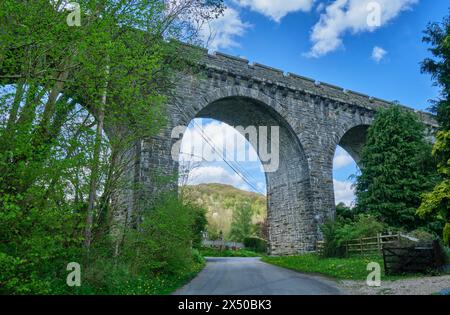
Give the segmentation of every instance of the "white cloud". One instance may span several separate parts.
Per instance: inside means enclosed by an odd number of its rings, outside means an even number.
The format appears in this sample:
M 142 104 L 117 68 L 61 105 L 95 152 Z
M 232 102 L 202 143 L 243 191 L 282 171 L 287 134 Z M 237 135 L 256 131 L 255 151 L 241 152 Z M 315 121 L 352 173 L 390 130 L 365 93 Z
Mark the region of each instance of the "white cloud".
M 323 11 L 325 9 L 326 5 L 326 4 L 322 2 L 318 4 L 315 10 L 316 10 L 317 13 L 319 13 Z
M 191 185 L 195 185 L 203 183 L 219 183 L 226 184 L 234 186 L 239 186 L 243 184 L 243 180 L 237 174 L 227 170 L 219 166 L 204 166 L 193 169 L 190 174 L 188 184 Z
M 222 161 L 221 157 L 214 151 L 202 135 L 206 135 L 207 139 L 224 155 L 227 161 L 242 161 L 241 158 L 246 157 L 246 161 L 255 162 L 259 161 L 257 153 L 254 148 L 248 142 L 236 129 L 224 123 L 218 121 L 214 121 L 205 125 L 202 119 L 196 119 L 195 123 L 191 123 L 184 135 L 180 150 L 183 154 L 180 159 L 187 159 L 199 161 L 204 160 L 212 162 L 215 161 Z M 192 158 L 187 155 L 192 154 Z
M 213 51 L 239 46 L 240 45 L 236 42 L 236 38 L 244 35 L 246 31 L 251 25 L 242 21 L 238 11 L 232 8 L 228 7 L 225 10 L 223 15 L 202 25 L 199 32 L 200 37 L 208 48 Z
M 370 32 L 385 25 L 400 14 L 403 11 L 410 9 L 412 5 L 418 2 L 418 0 L 336 0 L 327 6 L 318 23 L 314 26 L 310 37 L 313 44 L 313 46 L 307 56 L 316 58 L 327 54 L 339 48 L 343 45 L 343 36 L 347 33 L 357 34 L 363 32 Z M 379 18 L 379 25 L 376 23 L 372 24 L 374 16 Z M 372 9 L 378 6 L 379 11 Z
M 336 204 L 337 204 L 341 202 L 345 203 L 347 206 L 351 206 L 354 204 L 355 198 L 355 194 L 352 182 L 348 181 L 343 181 L 333 180 L 334 185 L 335 199 Z
M 371 58 L 376 62 L 378 63 L 386 56 L 387 52 L 387 51 L 380 47 L 376 46 L 373 49 Z
M 307 12 L 311 10 L 314 0 L 234 0 L 234 2 L 244 7 L 248 7 L 252 10 L 260 13 L 268 17 L 277 22 L 280 22 L 283 17 L 292 12 L 301 11 Z
M 190 172 L 188 182 L 187 180 L 187 185 L 192 185 L 207 184 L 216 183 L 234 186 L 235 188 L 247 191 L 255 192 L 239 175 L 229 168 L 218 166 L 202 166 L 195 168 Z M 261 192 L 265 192 L 265 184 L 262 182 L 256 182 L 256 188 Z
M 180 166 L 183 171 L 190 170 L 187 185 L 195 185 L 203 183 L 220 183 L 234 186 L 239 189 L 250 191 L 255 191 L 244 180 L 229 167 L 225 164 L 217 152 L 214 152 L 202 135 L 206 135 L 209 142 L 214 144 L 215 148 L 222 152 L 227 161 L 239 161 L 243 157 L 256 157 L 254 162 L 246 162 L 240 166 L 251 175 L 250 166 L 253 170 L 259 167 L 261 172 L 264 172 L 255 150 L 237 130 L 227 124 L 217 121 L 205 124 L 203 119 L 195 119 L 184 134 L 181 146 Z M 264 182 L 254 181 L 257 178 L 248 178 L 259 192 L 264 192 L 266 187 Z M 208 163 L 214 163 L 214 165 L 208 165 Z
M 352 157 L 343 149 L 339 147 L 338 147 L 335 154 L 333 162 L 333 166 L 334 170 L 338 170 L 351 164 L 355 162 L 354 161 Z

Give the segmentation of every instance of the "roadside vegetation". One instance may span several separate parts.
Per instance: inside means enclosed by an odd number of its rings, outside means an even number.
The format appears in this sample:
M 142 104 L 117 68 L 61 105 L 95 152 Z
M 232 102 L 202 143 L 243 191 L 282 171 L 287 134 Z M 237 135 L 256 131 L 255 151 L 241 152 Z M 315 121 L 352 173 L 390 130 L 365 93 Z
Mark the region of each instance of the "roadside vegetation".
M 366 256 L 355 255 L 345 258 L 324 258 L 317 254 L 313 253 L 311 254 L 307 254 L 295 256 L 278 257 L 272 256 L 263 256 L 262 261 L 285 268 L 300 272 L 307 273 L 318 274 L 337 279 L 344 280 L 366 280 L 368 275 L 367 267 L 368 263 L 373 262 L 379 263 L 381 267 L 381 280 L 396 280 L 400 279 L 426 276 L 423 274 L 410 274 L 390 276 L 386 276 L 384 273 L 383 257 L 379 254 L 365 255 Z M 450 274 L 450 272 L 444 272 L 440 273 L 434 273 L 434 275 L 441 275 Z
M 236 250 L 226 249 L 222 250 L 213 248 L 202 248 L 201 247 L 200 252 L 203 257 L 261 257 L 264 255 L 260 253 L 259 253 L 246 249 L 240 249 Z
M 383 267 L 383 258 L 379 255 L 368 256 L 366 257 L 357 256 L 346 258 L 327 258 L 325 259 L 316 254 L 303 254 L 305 255 L 281 257 L 273 257 L 267 256 L 262 259 L 265 262 L 300 272 L 321 274 L 322 275 L 338 279 L 365 280 L 368 273 L 366 269 L 368 263 L 373 262 L 378 262 Z
M 30 1 L 1 0 L 0 5 L 0 281 L 0 294 L 144 294 L 167 293 L 184 282 L 202 267 L 203 260 L 197 249 L 206 218 L 200 209 L 174 196 L 157 198 L 137 216 L 124 218 L 129 223 L 125 228 L 114 215 L 124 197 L 122 193 L 133 185 L 124 174 L 130 162 L 128 152 L 138 140 L 158 133 L 165 124 L 164 105 L 172 87 L 174 73 L 187 67 L 186 59 L 196 60 L 196 53 L 186 51 L 179 41 L 194 43 L 198 41 L 198 23 L 203 23 L 220 15 L 223 9 L 222 0 L 206 1 L 186 0 L 173 2 L 142 0 L 130 1 L 80 0 L 81 26 L 69 26 L 66 21 L 68 13 L 59 1 L 38 0 Z M 67 266 L 71 261 L 81 265 L 81 288 L 66 286 Z

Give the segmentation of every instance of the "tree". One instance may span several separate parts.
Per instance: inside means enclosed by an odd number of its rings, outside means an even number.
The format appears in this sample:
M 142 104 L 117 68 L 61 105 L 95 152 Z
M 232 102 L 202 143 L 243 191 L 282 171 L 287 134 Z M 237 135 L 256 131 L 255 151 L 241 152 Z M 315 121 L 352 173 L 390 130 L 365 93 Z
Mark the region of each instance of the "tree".
M 249 203 L 242 203 L 237 205 L 235 211 L 233 212 L 233 216 L 231 226 L 230 235 L 230 239 L 235 240 L 233 241 L 243 242 L 245 238 L 251 236 L 253 229 L 252 221 L 253 213 L 253 209 Z
M 450 130 L 450 70 L 449 66 L 450 54 L 450 14 L 440 23 L 432 23 L 427 26 L 423 40 L 426 43 L 432 46 L 429 50 L 435 58 L 426 58 L 422 64 L 422 72 L 431 74 L 432 78 L 435 82 L 435 84 L 441 87 L 441 94 L 440 98 L 434 101 L 431 110 L 436 114 L 441 130 Z
M 269 238 L 269 229 L 267 217 L 265 217 L 263 221 L 255 224 L 254 227 L 254 234 L 258 237 L 267 241 Z
M 418 214 L 425 218 L 436 217 L 446 223 L 443 233 L 444 242 L 449 246 L 450 240 L 450 69 L 449 65 L 450 61 L 450 15 L 443 19 L 443 23 L 430 23 L 425 33 L 424 42 L 433 46 L 430 50 L 434 57 L 425 59 L 422 65 L 422 71 L 431 74 L 433 79 L 437 85 L 441 87 L 441 97 L 434 102 L 432 109 L 437 115 L 437 118 L 440 125 L 440 130 L 436 137 L 436 142 L 433 149 L 433 155 L 437 161 L 438 171 L 440 175 L 440 182 L 434 187 L 433 191 L 424 195 L 422 204 L 418 210 Z
M 66 1 L 37 0 L 33 1 L 1 0 L 0 5 L 0 119 L 0 230 L 0 269 L 9 264 L 11 273 L 0 276 L 0 292 L 31 293 L 50 293 L 49 284 L 61 270 L 64 262 L 84 258 L 83 243 L 87 248 L 95 245 L 97 232 L 110 229 L 109 210 L 113 205 L 112 200 L 119 190 L 129 186 L 121 181 L 123 171 L 130 158 L 124 153 L 137 141 L 157 133 L 164 124 L 163 106 L 174 82 L 173 74 L 189 64 L 179 51 L 186 48 L 177 41 L 181 39 L 191 42 L 197 40 L 198 28 L 195 24 L 215 17 L 222 9 L 221 1 L 182 0 L 169 7 L 167 1 L 141 0 L 124 1 L 106 0 L 80 0 L 82 19 L 80 27 L 71 27 L 65 22 L 69 12 L 65 10 Z M 114 125 L 114 133 L 108 133 Z
M 356 209 L 358 213 L 369 213 L 375 215 L 383 222 L 391 226 L 412 230 L 425 223 L 415 213 L 420 204 L 422 194 L 430 190 L 435 181 L 435 173 L 431 157 L 431 147 L 424 139 L 424 127 L 415 114 L 396 105 L 378 112 L 373 124 L 369 129 L 366 143 L 362 151 L 361 166 L 361 174 L 357 177 L 356 190 L 357 202 Z
M 336 217 L 342 219 L 344 219 L 352 221 L 354 220 L 356 214 L 354 210 L 354 209 L 351 208 L 346 206 L 345 203 L 341 202 L 337 205 L 336 206 Z
M 202 246 L 202 242 L 204 233 L 207 229 L 208 222 L 206 216 L 206 209 L 194 204 L 188 204 L 184 206 L 186 206 L 190 211 L 189 211 L 193 218 L 192 220 L 193 222 L 192 226 L 193 234 L 193 248 L 199 248 Z

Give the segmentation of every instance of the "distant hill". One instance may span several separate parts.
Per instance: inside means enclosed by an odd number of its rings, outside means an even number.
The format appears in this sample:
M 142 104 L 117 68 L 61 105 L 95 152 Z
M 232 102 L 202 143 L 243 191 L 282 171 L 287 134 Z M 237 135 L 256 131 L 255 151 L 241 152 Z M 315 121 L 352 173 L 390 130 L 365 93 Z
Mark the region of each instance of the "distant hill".
M 202 184 L 200 185 L 183 187 L 184 194 L 187 199 L 200 205 L 207 209 L 208 229 L 211 235 L 222 231 L 225 237 L 229 235 L 234 210 L 239 204 L 248 203 L 252 205 L 253 211 L 253 223 L 256 224 L 263 222 L 267 216 L 267 207 L 266 196 L 252 192 L 244 191 L 229 185 L 219 184 Z

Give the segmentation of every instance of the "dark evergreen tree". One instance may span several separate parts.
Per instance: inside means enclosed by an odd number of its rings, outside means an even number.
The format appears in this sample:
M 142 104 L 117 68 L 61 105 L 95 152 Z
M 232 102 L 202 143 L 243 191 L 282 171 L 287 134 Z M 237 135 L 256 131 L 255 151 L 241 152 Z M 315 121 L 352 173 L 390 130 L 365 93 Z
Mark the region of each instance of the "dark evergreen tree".
M 415 214 L 420 204 L 422 194 L 430 190 L 434 186 L 436 176 L 431 156 L 431 145 L 427 143 L 424 137 L 424 127 L 415 114 L 396 105 L 386 109 L 380 110 L 372 126 L 369 128 L 367 142 L 362 152 L 361 167 L 361 174 L 356 178 L 357 212 L 371 213 L 390 226 L 412 230 L 426 223 Z

